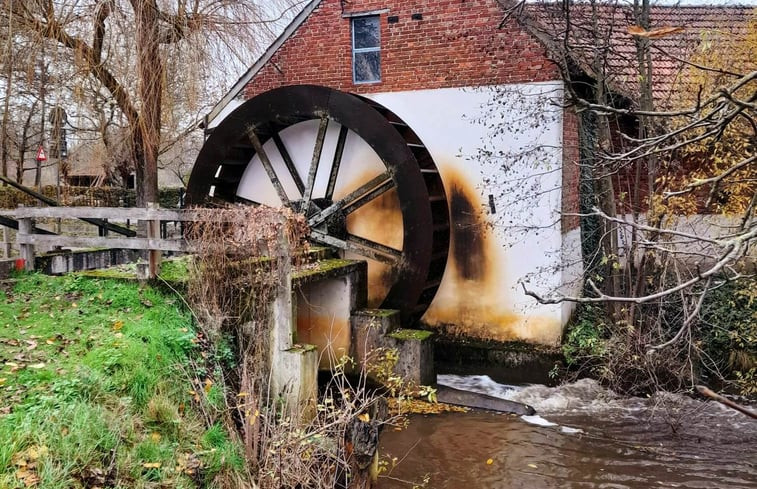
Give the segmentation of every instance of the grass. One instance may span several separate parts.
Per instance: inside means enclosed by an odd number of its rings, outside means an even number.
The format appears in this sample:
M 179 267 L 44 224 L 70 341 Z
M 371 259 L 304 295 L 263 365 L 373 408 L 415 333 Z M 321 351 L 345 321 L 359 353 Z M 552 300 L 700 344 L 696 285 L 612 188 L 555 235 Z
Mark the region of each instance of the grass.
M 0 293 L 0 489 L 29 487 L 54 488 L 112 487 L 125 488 L 158 487 L 224 487 L 224 476 L 244 477 L 244 458 L 222 425 L 214 421 L 224 402 L 208 403 L 206 394 L 217 388 L 210 368 L 193 369 L 194 361 L 208 355 L 201 352 L 191 318 L 179 299 L 156 289 L 121 280 L 75 276 L 51 277 L 33 274 L 20 276 Z M 223 393 L 214 392 L 212 397 L 223 397 Z

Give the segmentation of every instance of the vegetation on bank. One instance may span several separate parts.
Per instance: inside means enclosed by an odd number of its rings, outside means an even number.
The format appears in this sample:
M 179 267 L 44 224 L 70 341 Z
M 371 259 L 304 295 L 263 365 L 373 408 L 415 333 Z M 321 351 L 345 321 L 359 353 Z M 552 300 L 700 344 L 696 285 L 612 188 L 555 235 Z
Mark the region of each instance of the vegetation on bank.
M 659 390 L 690 390 L 695 383 L 714 384 L 746 396 L 757 397 L 757 289 L 753 280 L 726 282 L 709 290 L 705 296 L 698 316 L 681 335 L 677 335 L 683 313 L 679 302 L 672 298 L 654 311 L 647 311 L 646 318 L 657 318 L 656 327 L 646 326 L 642 328 L 609 321 L 602 306 L 584 304 L 579 307 L 564 337 L 563 352 L 569 370 L 594 377 L 621 393 L 643 395 Z M 654 345 L 665 338 L 671 343 L 662 350 L 655 350 Z
M 104 487 L 228 487 L 227 481 L 246 479 L 243 453 L 217 418 L 224 396 L 216 387 L 218 373 L 210 366 L 223 353 L 214 354 L 203 347 L 204 337 L 194 329 L 191 317 L 180 298 L 133 282 L 75 276 L 51 277 L 34 274 L 6 282 L 0 295 L 0 401 L 0 488 L 42 487 L 49 488 Z

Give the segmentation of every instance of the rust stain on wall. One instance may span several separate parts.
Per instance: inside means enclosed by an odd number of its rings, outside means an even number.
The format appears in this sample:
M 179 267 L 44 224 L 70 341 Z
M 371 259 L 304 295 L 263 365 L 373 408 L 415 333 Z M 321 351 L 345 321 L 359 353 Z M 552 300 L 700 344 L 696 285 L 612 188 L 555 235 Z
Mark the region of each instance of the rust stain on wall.
M 332 365 L 331 359 L 337 360 L 343 356 L 349 355 L 350 347 L 351 333 L 349 321 L 329 315 L 317 315 L 307 307 L 299 307 L 297 319 L 297 343 L 301 344 L 316 345 L 320 356 L 319 369 L 329 369 Z
M 506 266 L 505 247 L 503 243 L 499 243 L 487 225 L 484 203 L 474 182 L 450 165 L 440 166 L 441 175 L 447 190 L 451 224 L 450 249 L 447 266 L 442 283 L 431 306 L 422 319 L 424 323 L 450 334 L 458 334 L 502 341 L 521 340 L 545 343 L 554 343 L 559 340 L 561 330 L 558 318 L 546 316 L 530 316 L 517 313 L 512 310 L 511 292 L 503 282 L 503 271 Z

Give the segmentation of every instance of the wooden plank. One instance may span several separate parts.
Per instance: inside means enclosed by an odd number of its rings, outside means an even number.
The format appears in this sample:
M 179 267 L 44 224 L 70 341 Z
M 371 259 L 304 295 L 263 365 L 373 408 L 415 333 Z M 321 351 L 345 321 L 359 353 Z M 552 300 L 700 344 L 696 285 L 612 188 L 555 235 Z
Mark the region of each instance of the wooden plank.
M 163 239 L 131 238 L 87 237 L 51 236 L 35 235 L 17 235 L 17 241 L 19 245 L 40 245 L 70 247 L 87 248 L 108 248 L 146 250 L 177 251 L 189 252 L 194 250 L 194 246 L 182 239 Z
M 151 279 L 155 279 L 160 272 L 160 267 L 162 255 L 160 250 L 151 248 L 148 253 L 148 277 Z M 156 219 L 147 222 L 147 235 L 148 241 L 160 241 L 161 236 L 160 231 L 160 221 Z M 156 203 L 148 203 L 148 210 L 154 211 L 159 209 L 159 205 Z
M 108 207 L 73 207 L 28 207 L 13 209 L 0 209 L 0 215 L 22 218 L 30 217 L 35 218 L 89 218 L 131 220 L 197 221 L 197 213 L 190 209 L 155 209 Z

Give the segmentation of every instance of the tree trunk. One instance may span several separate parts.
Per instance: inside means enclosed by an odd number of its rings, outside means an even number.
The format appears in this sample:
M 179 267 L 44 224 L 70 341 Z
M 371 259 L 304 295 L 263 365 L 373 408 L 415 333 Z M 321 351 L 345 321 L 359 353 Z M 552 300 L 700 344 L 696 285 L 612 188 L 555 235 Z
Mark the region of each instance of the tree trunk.
M 136 20 L 136 27 L 139 91 L 142 107 L 141 116 L 137 121 L 136 127 L 132 127 L 135 156 L 137 195 L 137 206 L 144 207 L 150 202 L 158 202 L 157 162 L 160 141 L 163 68 L 159 47 L 159 27 L 158 8 L 155 0 L 131 0 Z

